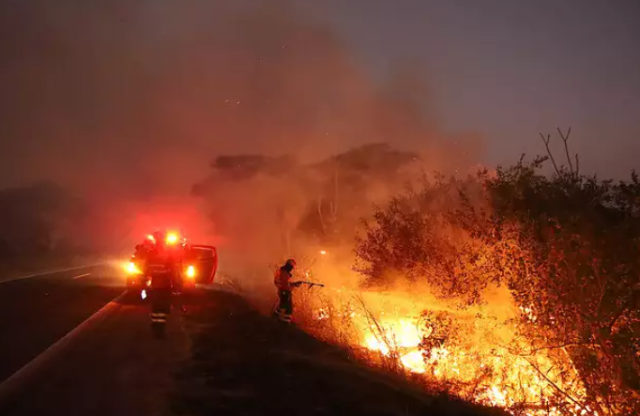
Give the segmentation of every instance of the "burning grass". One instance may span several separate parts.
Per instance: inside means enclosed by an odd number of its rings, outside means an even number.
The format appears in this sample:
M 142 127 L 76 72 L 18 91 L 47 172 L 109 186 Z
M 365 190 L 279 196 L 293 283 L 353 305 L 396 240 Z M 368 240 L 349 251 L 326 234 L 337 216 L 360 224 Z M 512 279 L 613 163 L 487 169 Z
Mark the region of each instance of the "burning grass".
M 640 415 L 640 290 L 638 285 L 640 238 L 640 180 L 634 175 L 631 182 L 614 185 L 578 175 L 575 171 L 559 171 L 551 179 L 535 173 L 541 163 L 538 159 L 529 165 L 519 164 L 490 177 L 485 174 L 463 180 L 440 178 L 392 199 L 386 206 L 377 208 L 356 243 L 356 269 L 364 278 L 364 286 L 337 289 L 314 297 L 310 292 L 303 295 L 305 314 L 302 325 L 317 336 L 340 343 L 367 362 L 404 373 L 427 388 L 444 391 L 472 401 L 499 406 L 517 415 Z M 325 271 L 322 277 L 336 281 Z
M 399 312 L 368 294 L 361 295 L 360 309 L 353 317 L 361 334 L 354 333 L 352 343 L 377 351 L 386 360 L 419 375 L 419 379 L 470 400 L 499 405 L 515 414 L 598 415 L 640 415 L 640 214 L 640 179 L 634 174 L 629 182 L 614 183 L 579 175 L 576 169 L 558 169 L 550 178 L 537 173 L 544 160 L 539 158 L 528 164 L 522 162 L 489 176 L 485 171 L 464 180 L 437 178 L 392 199 L 387 205 L 377 208 L 356 243 L 356 270 L 365 276 L 366 287 L 384 297 L 400 276 L 412 285 L 399 291 L 415 305 L 407 312 Z M 487 296 L 493 288 L 500 288 L 499 296 Z
M 541 415 L 588 414 L 590 409 L 585 405 L 585 390 L 571 362 L 562 350 L 535 350 L 516 323 L 519 311 L 510 303 L 493 308 L 486 305 L 462 309 L 440 302 L 424 291 L 419 298 L 416 293 L 400 292 L 389 293 L 344 291 L 333 289 L 330 293 L 317 291 L 300 291 L 297 302 L 302 309 L 297 317 L 303 327 L 320 338 L 348 348 L 354 356 L 373 365 L 404 374 L 431 391 L 445 392 L 470 401 L 501 407 L 514 414 Z M 495 295 L 505 296 L 496 291 Z
M 321 229 L 328 256 L 315 266 L 293 253 L 299 264 L 312 269 L 326 289 L 300 289 L 295 296 L 296 318 L 305 329 L 317 337 L 341 345 L 366 362 L 405 375 L 430 390 L 445 391 L 471 401 L 499 406 L 516 415 L 640 415 L 640 210 L 640 177 L 632 174 L 631 181 L 615 183 L 581 175 L 576 168 L 563 169 L 554 163 L 555 173 L 549 177 L 539 173 L 544 157 L 527 164 L 521 161 L 514 166 L 461 179 L 436 176 L 411 185 L 383 205 L 374 207 L 360 228 L 336 220 Z M 356 277 L 341 264 L 354 262 L 331 255 L 349 240 L 355 228 L 358 234 L 354 245 Z

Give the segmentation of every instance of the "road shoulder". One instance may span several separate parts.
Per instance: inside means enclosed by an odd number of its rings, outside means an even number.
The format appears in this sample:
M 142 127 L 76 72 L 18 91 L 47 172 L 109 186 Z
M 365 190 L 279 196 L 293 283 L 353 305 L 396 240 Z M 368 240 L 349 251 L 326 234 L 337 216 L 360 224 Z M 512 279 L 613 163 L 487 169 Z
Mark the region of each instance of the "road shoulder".
M 184 362 L 182 370 L 177 374 L 176 387 L 172 402 L 173 414 L 194 416 L 215 414 L 236 415 L 259 414 L 324 415 L 342 414 L 359 415 L 407 415 L 441 414 L 474 415 L 505 414 L 500 411 L 484 408 L 444 397 L 431 397 L 417 393 L 407 385 L 397 384 L 376 374 L 368 369 L 351 362 L 345 352 L 321 342 L 296 328 L 286 327 L 254 310 L 240 296 L 226 292 L 208 292 L 206 300 L 187 314 L 185 322 L 192 346 L 190 359 Z
M 56 354 L 55 360 L 48 360 L 47 365 L 40 368 L 0 409 L 1 415 L 38 415 L 83 414 L 95 416 L 121 414 L 157 415 L 161 416 L 170 415 L 168 399 L 171 395 L 173 379 L 172 374 L 179 362 L 188 356 L 189 347 L 187 338 L 182 328 L 179 314 L 173 313 L 169 322 L 165 339 L 154 339 L 149 325 L 148 305 L 125 296 L 100 322 L 84 330 Z

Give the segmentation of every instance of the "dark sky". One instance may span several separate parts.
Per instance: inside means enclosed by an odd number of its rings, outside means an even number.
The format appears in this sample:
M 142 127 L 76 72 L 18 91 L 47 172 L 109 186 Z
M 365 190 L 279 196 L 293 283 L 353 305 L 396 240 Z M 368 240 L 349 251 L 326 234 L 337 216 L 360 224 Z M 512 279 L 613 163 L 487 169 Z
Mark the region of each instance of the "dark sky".
M 637 165 L 640 146 L 640 3 L 635 0 L 538 0 L 532 1 L 464 0 L 292 0 L 299 9 L 287 8 L 286 1 L 248 0 L 166 0 L 93 2 L 85 0 L 0 0 L 0 186 L 45 178 L 81 186 L 117 191 L 128 184 L 138 192 L 183 189 L 206 174 L 208 164 L 216 154 L 233 152 L 298 153 L 306 157 L 322 155 L 373 140 L 385 140 L 440 155 L 447 164 L 458 164 L 450 145 L 454 142 L 484 163 L 511 163 L 523 152 L 537 153 L 543 150 L 537 132 L 572 125 L 574 150 L 581 152 L 584 169 L 604 175 L 623 175 Z M 483 137 L 486 153 L 478 152 L 478 136 Z
M 581 153 L 584 168 L 606 175 L 626 175 L 631 168 L 639 166 L 640 150 L 640 2 L 635 0 L 351 0 L 297 0 L 306 7 L 313 7 L 342 33 L 369 69 L 381 75 L 395 62 L 415 59 L 423 65 L 439 111 L 444 118 L 447 128 L 477 130 L 487 138 L 488 162 L 509 163 L 522 152 L 535 153 L 543 149 L 537 132 L 554 132 L 557 126 L 573 126 L 573 147 Z

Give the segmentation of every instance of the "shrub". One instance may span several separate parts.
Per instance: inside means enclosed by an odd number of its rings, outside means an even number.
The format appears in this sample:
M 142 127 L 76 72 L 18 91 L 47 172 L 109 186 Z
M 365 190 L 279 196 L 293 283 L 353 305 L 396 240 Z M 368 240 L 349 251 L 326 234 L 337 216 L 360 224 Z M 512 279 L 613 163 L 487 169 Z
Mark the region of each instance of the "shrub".
M 424 182 L 421 189 L 409 191 L 395 197 L 386 205 L 377 208 L 372 220 L 365 223 L 365 232 L 356 242 L 357 270 L 365 274 L 369 285 L 385 287 L 394 271 L 412 280 L 423 280 L 439 290 L 440 296 L 461 298 L 468 304 L 481 302 L 483 289 L 492 282 L 507 285 L 523 313 L 518 329 L 527 336 L 535 349 L 561 350 L 570 358 L 586 389 L 586 402 L 578 404 L 586 411 L 596 411 L 600 414 L 634 414 L 640 406 L 640 183 L 634 172 L 629 181 L 616 182 L 579 174 L 577 164 L 558 168 L 551 155 L 525 163 L 522 159 L 510 168 L 499 168 L 493 176 L 485 171 L 463 180 L 439 178 Z M 544 175 L 539 171 L 549 158 L 556 170 L 552 175 Z

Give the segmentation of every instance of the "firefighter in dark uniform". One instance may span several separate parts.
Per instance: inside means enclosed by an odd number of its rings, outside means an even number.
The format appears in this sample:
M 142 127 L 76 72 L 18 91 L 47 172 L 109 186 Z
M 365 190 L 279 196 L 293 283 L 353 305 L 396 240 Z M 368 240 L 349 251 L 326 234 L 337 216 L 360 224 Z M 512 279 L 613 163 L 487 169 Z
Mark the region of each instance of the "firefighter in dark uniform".
M 155 243 L 151 239 L 147 238 L 140 244 L 136 245 L 134 253 L 130 261 L 140 270 L 145 270 L 147 261 L 150 254 L 155 248 Z
M 296 263 L 294 259 L 288 259 L 285 264 L 276 271 L 274 278 L 274 283 L 278 291 L 278 304 L 274 311 L 274 317 L 285 323 L 291 323 L 293 311 L 292 290 L 294 287 L 298 287 L 301 283 L 297 282 L 291 282 L 292 273 L 296 266 Z
M 151 301 L 151 322 L 153 330 L 159 332 L 163 331 L 171 310 L 171 300 L 173 288 L 175 283 L 181 276 L 180 262 L 180 250 L 173 249 L 168 242 L 166 233 L 161 231 L 154 232 L 155 247 L 149 254 L 147 265 L 147 272 L 151 279 L 151 291 L 150 295 Z

